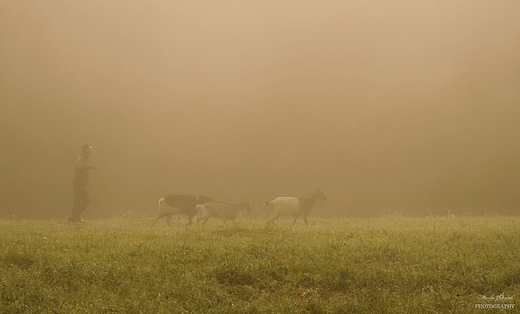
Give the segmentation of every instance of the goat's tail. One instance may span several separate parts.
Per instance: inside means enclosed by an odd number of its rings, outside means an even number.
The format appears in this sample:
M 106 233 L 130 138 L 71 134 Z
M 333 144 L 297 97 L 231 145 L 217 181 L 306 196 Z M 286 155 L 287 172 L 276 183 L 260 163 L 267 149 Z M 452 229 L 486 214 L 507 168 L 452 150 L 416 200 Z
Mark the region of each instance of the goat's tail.
M 160 198 L 158 202 L 158 211 L 157 215 L 152 224 L 153 226 L 162 216 L 161 211 L 161 207 L 165 205 L 164 198 Z

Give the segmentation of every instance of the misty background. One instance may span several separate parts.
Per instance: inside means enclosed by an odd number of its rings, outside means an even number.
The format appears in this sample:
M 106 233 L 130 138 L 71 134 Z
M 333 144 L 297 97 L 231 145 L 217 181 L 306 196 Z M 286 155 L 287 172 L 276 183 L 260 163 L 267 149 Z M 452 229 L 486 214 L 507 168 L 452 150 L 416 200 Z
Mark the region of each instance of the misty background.
M 318 186 L 329 198 L 316 206 L 310 218 L 404 213 L 410 215 L 483 214 L 487 213 L 518 214 L 520 203 L 520 2 L 515 0 L 493 1 L 339 1 L 275 0 L 251 1 L 138 1 L 0 0 L 0 217 L 45 218 L 67 219 L 73 202 L 72 179 L 74 164 L 83 144 L 93 145 L 91 162 L 97 166 L 116 202 L 112 202 L 95 170 L 91 170 L 89 189 L 91 204 L 82 216 L 89 218 L 110 218 L 129 211 L 151 217 L 156 213 L 158 199 L 168 194 L 203 194 L 224 202 L 250 201 L 252 209 L 279 196 L 309 197 Z

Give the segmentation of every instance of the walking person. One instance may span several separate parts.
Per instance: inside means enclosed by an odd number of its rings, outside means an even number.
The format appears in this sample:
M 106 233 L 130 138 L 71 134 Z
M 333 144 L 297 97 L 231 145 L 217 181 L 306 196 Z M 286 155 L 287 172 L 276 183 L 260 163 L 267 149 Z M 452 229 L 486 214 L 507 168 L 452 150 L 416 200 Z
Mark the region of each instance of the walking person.
M 81 148 L 81 155 L 77 159 L 75 163 L 75 167 L 73 181 L 74 199 L 72 212 L 68 222 L 83 222 L 80 217 L 81 213 L 88 207 L 90 201 L 86 186 L 88 185 L 89 177 L 89 169 L 97 169 L 93 164 L 89 163 L 89 158 L 91 154 L 92 150 L 92 146 L 88 145 L 83 145 Z

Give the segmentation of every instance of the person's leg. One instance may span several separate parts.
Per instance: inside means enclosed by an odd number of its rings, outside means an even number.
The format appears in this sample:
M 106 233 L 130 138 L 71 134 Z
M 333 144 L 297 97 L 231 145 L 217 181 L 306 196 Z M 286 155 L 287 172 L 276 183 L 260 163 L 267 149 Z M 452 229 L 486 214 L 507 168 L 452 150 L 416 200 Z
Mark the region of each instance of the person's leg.
M 81 212 L 82 203 L 81 200 L 81 190 L 79 185 L 73 184 L 74 195 L 74 199 L 72 209 L 71 215 L 69 219 L 70 222 L 75 222 L 79 220 L 79 216 Z
M 89 196 L 87 191 L 86 186 L 80 186 L 79 193 L 80 198 L 81 202 L 81 207 L 80 205 L 77 217 L 78 221 L 81 221 L 80 216 L 83 211 L 89 206 L 90 202 Z

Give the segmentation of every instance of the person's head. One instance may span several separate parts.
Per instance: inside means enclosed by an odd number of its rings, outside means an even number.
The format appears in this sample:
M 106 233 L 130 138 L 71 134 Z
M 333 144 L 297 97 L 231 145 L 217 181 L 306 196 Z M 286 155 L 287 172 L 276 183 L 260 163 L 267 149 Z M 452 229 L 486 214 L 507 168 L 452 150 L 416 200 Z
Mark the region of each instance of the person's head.
M 82 155 L 88 158 L 91 154 L 92 150 L 92 146 L 88 145 L 84 145 L 81 147 Z

